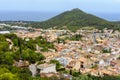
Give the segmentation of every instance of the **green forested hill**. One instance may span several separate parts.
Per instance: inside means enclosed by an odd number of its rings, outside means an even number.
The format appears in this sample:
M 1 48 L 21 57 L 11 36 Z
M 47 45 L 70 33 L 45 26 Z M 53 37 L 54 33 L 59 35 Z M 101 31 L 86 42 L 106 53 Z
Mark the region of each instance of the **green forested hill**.
M 57 26 L 57 28 L 60 28 L 64 26 L 67 26 L 67 28 L 72 29 L 74 29 L 74 26 L 77 30 L 78 29 L 81 27 L 88 27 L 88 26 L 100 29 L 102 29 L 106 27 L 109 28 L 118 28 L 116 23 L 110 22 L 101 18 L 98 17 L 84 12 L 79 9 L 74 9 L 70 11 L 67 11 L 50 19 L 42 22 L 31 23 L 31 26 L 36 27 L 45 28 L 49 28 Z
M 120 31 L 120 22 L 111 22 L 104 19 L 98 17 L 91 14 L 86 13 L 82 11 L 79 9 L 72 9 L 74 10 L 67 11 L 60 14 L 52 18 L 42 22 L 26 21 L 22 21 L 22 24 L 20 20 L 20 23 L 19 21 L 15 22 L 8 21 L 4 23 L 7 23 L 11 25 L 17 25 L 29 27 L 30 25 L 30 27 L 41 28 L 45 28 L 43 29 L 54 27 L 58 29 L 65 29 L 76 30 L 81 28 L 82 27 L 90 27 L 100 29 L 106 28 L 115 29 Z

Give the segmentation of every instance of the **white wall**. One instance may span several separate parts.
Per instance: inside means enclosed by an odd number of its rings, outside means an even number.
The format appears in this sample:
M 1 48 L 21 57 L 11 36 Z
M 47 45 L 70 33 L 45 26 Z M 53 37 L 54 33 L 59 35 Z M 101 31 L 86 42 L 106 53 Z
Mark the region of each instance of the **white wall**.
M 41 69 L 40 73 L 47 73 L 52 72 L 56 73 L 56 66 L 54 65 L 52 66 L 51 66 Z

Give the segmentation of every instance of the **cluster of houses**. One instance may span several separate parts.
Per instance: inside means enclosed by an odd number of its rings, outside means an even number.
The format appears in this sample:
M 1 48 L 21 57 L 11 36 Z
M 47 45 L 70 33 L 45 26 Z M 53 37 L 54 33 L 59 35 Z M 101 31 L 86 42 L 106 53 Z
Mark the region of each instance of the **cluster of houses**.
M 90 74 L 95 76 L 114 75 L 120 75 L 120 32 L 118 31 L 116 31 L 105 29 L 102 31 L 97 29 L 93 30 L 79 30 L 74 33 L 68 30 L 50 30 L 34 29 L 34 32 L 19 31 L 15 32 L 16 35 L 24 39 L 25 38 L 33 38 L 33 39 L 39 36 L 41 36 L 45 38 L 50 42 L 53 42 L 56 49 L 57 50 L 51 50 L 47 52 L 40 52 L 39 48 L 37 47 L 36 46 L 36 50 L 41 53 L 45 56 L 45 60 L 44 60 L 46 63 L 38 65 L 32 64 L 29 65 L 29 67 L 30 71 L 34 74 L 31 76 L 35 76 L 36 70 L 37 69 L 39 69 L 42 76 L 49 75 L 47 76 L 58 74 L 56 70 L 56 65 L 54 64 L 49 64 L 47 63 L 51 60 L 56 60 L 60 62 L 64 67 L 65 69 L 79 72 L 83 74 Z M 59 44 L 56 40 L 59 38 L 63 39 L 67 37 L 69 37 L 69 38 L 73 35 L 75 35 L 78 34 L 82 35 L 82 39 L 80 40 L 74 41 L 67 39 L 69 40 L 65 40 L 65 43 L 61 42 Z M 19 65 L 17 62 L 16 65 Z M 66 74 L 64 74 L 65 76 L 66 76 Z M 67 76 L 71 76 L 69 75 L 67 75 Z M 50 74 L 51 73 L 53 74 Z
M 46 57 L 46 62 L 50 62 L 49 61 L 54 59 L 59 61 L 65 68 L 69 70 L 78 71 L 84 74 L 91 74 L 95 76 L 113 75 L 119 75 L 120 73 L 120 32 L 111 30 L 104 29 L 102 33 L 100 30 L 79 30 L 75 33 L 69 32 L 69 34 L 67 34 L 67 31 L 62 30 L 61 33 L 59 29 L 57 33 L 57 30 L 47 30 L 46 29 L 45 34 L 41 34 L 44 36 L 49 39 L 47 40 L 50 41 L 54 42 L 54 44 L 56 48 L 57 51 L 53 51 L 45 52 L 41 53 Z M 69 35 L 74 35 L 76 34 L 81 34 L 82 36 L 82 40 L 75 41 L 67 40 L 63 43 L 59 43 L 53 41 L 57 39 L 56 38 L 63 38 Z M 58 34 L 59 32 L 59 36 Z

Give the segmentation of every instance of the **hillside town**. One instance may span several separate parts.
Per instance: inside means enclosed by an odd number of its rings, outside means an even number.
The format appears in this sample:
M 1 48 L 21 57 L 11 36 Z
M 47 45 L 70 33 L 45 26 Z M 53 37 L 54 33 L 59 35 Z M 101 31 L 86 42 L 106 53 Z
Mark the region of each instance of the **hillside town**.
M 36 47 L 36 52 L 42 53 L 45 57 L 45 63 L 43 64 L 38 65 L 32 64 L 30 66 L 28 62 L 24 63 L 29 66 L 30 71 L 32 72 L 32 76 L 35 76 L 36 74 L 36 68 L 40 69 L 40 74 L 43 76 L 48 76 L 48 77 L 56 74 L 57 75 L 58 73 L 56 69 L 56 65 L 54 64 L 49 64 L 47 63 L 51 60 L 55 60 L 59 61 L 66 70 L 71 71 L 76 71 L 81 73 L 82 74 L 90 74 L 96 76 L 113 75 L 115 76 L 120 75 L 120 32 L 116 30 L 117 31 L 114 31 L 111 29 L 98 30 L 98 29 L 89 30 L 85 30 L 81 29 L 82 30 L 77 30 L 76 32 L 72 32 L 68 30 L 64 30 L 46 29 L 47 30 L 39 29 L 35 29 L 32 32 L 24 30 L 17 30 L 13 32 L 11 32 L 15 34 L 19 37 L 23 39 L 27 38 L 27 39 L 31 38 L 35 39 L 36 37 L 41 36 L 47 40 L 49 42 L 53 42 L 55 47 L 55 49 L 52 49 L 46 52 L 42 52 L 40 47 L 37 44 Z M 81 39 L 70 40 L 69 38 L 71 38 L 76 35 L 81 35 Z M 22 61 L 21 61 L 15 64 L 18 66 L 22 67 Z M 7 31 L 5 31 L 5 34 L 11 34 Z M 0 34 L 3 34 L 3 32 L 0 32 Z M 66 39 L 64 38 L 68 38 L 69 39 Z M 77 38 L 76 36 L 75 38 Z M 58 40 L 59 38 L 59 42 Z M 62 40 L 64 39 L 64 41 Z M 49 72 L 49 76 L 48 74 Z M 38 67 L 35 67 L 36 66 Z
M 14 34 L 18 37 L 29 42 L 29 39 L 33 39 L 34 40 L 38 37 L 40 36 L 44 38 L 49 42 L 53 43 L 55 48 L 56 49 L 49 49 L 49 50 L 44 52 L 40 49 L 42 49 L 37 43 L 35 52 L 42 54 L 45 58 L 44 61 L 45 62 L 41 64 L 33 63 L 33 64 L 28 62 L 28 61 L 19 60 L 19 61 L 14 63 L 14 66 L 21 67 L 28 67 L 31 72 L 33 77 L 35 77 L 37 73 L 37 70 L 39 70 L 39 73 L 41 77 L 50 77 L 55 75 L 58 76 L 63 76 L 71 80 L 72 78 L 72 72 L 77 72 L 81 74 L 89 74 L 95 76 L 99 76 L 101 77 L 107 75 L 112 76 L 116 76 L 120 75 L 120 32 L 116 30 L 108 29 L 106 28 L 102 30 L 94 29 L 89 30 L 85 29 L 81 29 L 76 31 L 77 32 L 72 32 L 69 30 L 65 30 L 49 29 L 31 28 L 34 30 L 30 31 L 26 29 L 28 28 L 17 27 L 20 28 L 22 29 L 20 29 L 9 31 L 0 31 L 0 34 Z M 67 74 L 63 73 L 61 74 L 56 68 L 57 64 L 52 63 L 48 63 L 52 60 L 56 60 L 57 61 L 61 64 L 61 68 L 69 72 Z M 12 44 L 9 45 L 9 49 L 12 49 L 13 45 L 14 46 L 13 42 L 9 39 L 7 39 L 5 40 Z
M 117 8 L 120 8 L 120 0 L 76 0 L 78 1 L 72 0 L 0 0 L 0 80 L 120 80 L 120 10 Z

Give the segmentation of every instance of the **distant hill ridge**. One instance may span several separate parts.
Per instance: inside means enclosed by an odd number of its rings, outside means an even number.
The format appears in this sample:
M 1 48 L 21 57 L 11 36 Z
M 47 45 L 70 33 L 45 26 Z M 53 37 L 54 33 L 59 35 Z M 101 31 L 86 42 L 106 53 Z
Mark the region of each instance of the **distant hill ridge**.
M 28 24 L 26 25 L 28 26 L 40 28 L 46 28 L 44 29 L 54 27 L 56 26 L 57 29 L 65 28 L 62 26 L 66 26 L 66 28 L 71 30 L 75 29 L 76 30 L 81 28 L 82 27 L 91 27 L 100 29 L 107 28 L 120 30 L 119 24 L 116 22 L 110 22 L 104 19 L 98 17 L 91 14 L 86 13 L 83 11 L 77 8 L 69 11 L 67 11 L 62 13 L 52 18 L 42 22 L 31 22 Z

